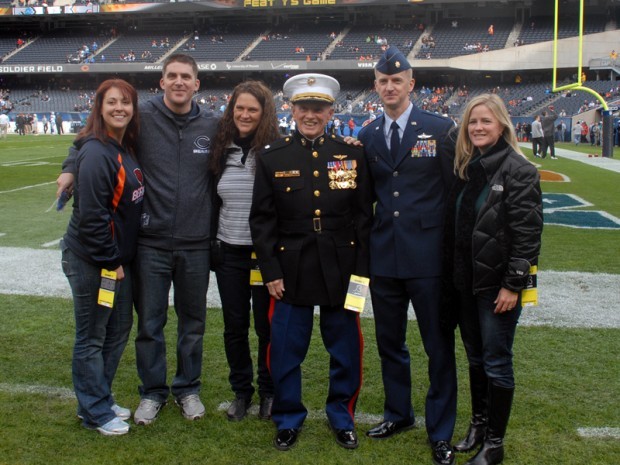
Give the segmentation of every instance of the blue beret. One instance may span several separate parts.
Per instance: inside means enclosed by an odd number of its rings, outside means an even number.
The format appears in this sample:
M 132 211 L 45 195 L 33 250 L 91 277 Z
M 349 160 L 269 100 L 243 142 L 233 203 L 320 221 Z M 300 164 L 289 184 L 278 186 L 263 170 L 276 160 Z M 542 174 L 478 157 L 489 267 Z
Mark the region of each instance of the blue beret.
M 384 74 L 391 75 L 399 73 L 406 70 L 411 69 L 411 65 L 407 60 L 404 54 L 395 46 L 390 46 L 380 58 L 375 68 L 378 71 Z

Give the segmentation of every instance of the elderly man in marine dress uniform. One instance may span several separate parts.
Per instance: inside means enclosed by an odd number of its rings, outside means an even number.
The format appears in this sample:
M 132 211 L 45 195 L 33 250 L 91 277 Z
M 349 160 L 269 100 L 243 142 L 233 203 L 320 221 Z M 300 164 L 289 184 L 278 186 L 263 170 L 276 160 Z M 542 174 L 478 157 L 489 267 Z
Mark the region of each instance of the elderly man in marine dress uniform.
M 353 449 L 358 445 L 354 422 L 355 407 L 361 383 L 363 342 L 359 322 L 359 314 L 343 307 L 351 274 L 368 277 L 368 240 L 372 215 L 372 193 L 362 148 L 347 145 L 338 136 L 325 134 L 325 127 L 335 111 L 331 108 L 340 85 L 334 78 L 319 74 L 303 74 L 290 78 L 284 85 L 284 93 L 290 98 L 296 130 L 292 135 L 272 143 L 258 159 L 250 221 L 252 235 L 263 279 L 272 297 L 271 322 L 271 340 L 268 361 L 275 389 L 272 416 L 277 429 L 274 445 L 278 450 L 288 450 L 295 444 L 307 413 L 301 398 L 301 365 L 307 352 L 313 327 L 314 306 L 320 306 L 320 329 L 323 342 L 330 356 L 329 373 L 329 390 L 326 402 L 326 414 L 337 443 L 344 448 Z
M 408 304 L 413 304 L 423 345 L 428 358 L 428 373 L 430 384 L 426 397 L 425 424 L 432 450 L 432 462 L 437 465 L 450 465 L 454 463 L 454 452 L 450 443 L 455 425 L 457 388 L 453 330 L 441 328 L 439 315 L 444 213 L 444 199 L 453 180 L 453 145 L 446 136 L 454 124 L 449 119 L 417 108 L 409 100 L 415 83 L 410 65 L 403 54 L 392 45 L 377 63 L 375 70 L 375 88 L 385 108 L 385 113 L 362 129 L 358 137 L 364 146 L 377 200 L 374 222 L 370 238 L 370 285 L 385 396 L 384 421 L 366 433 L 373 439 L 384 439 L 414 426 L 414 413 L 411 400 L 411 376 L 410 357 L 406 339 Z

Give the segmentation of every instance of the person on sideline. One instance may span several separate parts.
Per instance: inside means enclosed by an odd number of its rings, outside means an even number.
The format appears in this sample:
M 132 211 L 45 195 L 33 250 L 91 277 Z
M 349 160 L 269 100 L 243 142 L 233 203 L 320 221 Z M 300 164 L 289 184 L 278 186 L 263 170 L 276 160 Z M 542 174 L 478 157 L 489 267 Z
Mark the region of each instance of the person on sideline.
M 475 456 L 468 461 L 467 465 L 494 465 L 502 462 L 504 455 L 503 444 L 515 389 L 512 348 L 517 324 L 522 310 L 521 292 L 527 285 L 531 267 L 537 264 L 543 226 L 542 197 L 537 170 L 520 151 L 507 109 L 498 95 L 485 94 L 472 98 L 466 107 L 456 143 L 455 171 L 459 178 L 448 198 L 445 238 L 445 275 L 443 295 L 447 296 L 442 305 L 443 322 L 458 323 L 468 360 L 472 409 L 471 423 L 465 439 L 454 446 L 459 453 L 480 448 Z
M 428 372 L 430 383 L 426 399 L 426 428 L 431 446 L 433 464 L 450 465 L 454 463 L 454 453 L 450 444 L 455 424 L 457 389 L 453 331 L 443 331 L 439 323 L 439 307 L 442 257 L 441 252 L 445 197 L 454 178 L 452 170 L 453 152 L 448 133 L 455 125 L 450 119 L 418 109 L 409 101 L 415 82 L 410 64 L 396 47 L 391 46 L 379 60 L 375 69 L 375 86 L 386 112 L 360 131 L 359 140 L 363 143 L 375 189 L 376 203 L 374 222 L 370 237 L 370 285 L 385 397 L 383 422 L 368 431 L 367 436 L 376 439 L 384 439 L 414 426 L 414 412 L 411 401 L 411 379 L 410 356 L 406 341 L 408 303 L 413 303 L 423 344 L 428 357 Z
M 581 142 L 582 126 L 580 121 L 576 121 L 572 129 L 573 141 L 576 146 Z
M 73 382 L 78 404 L 77 414 L 84 427 L 97 430 L 104 435 L 122 435 L 129 431 L 130 410 L 119 406 L 112 395 L 112 385 L 117 368 L 128 339 L 133 320 L 131 263 L 136 252 L 138 232 L 145 188 L 142 173 L 135 156 L 139 126 L 136 90 L 124 80 L 111 79 L 103 82 L 96 91 L 93 107 L 85 128 L 76 136 L 75 146 L 79 150 L 75 159 L 74 205 L 69 225 L 61 243 L 63 271 L 71 287 L 74 304 L 76 338 L 73 352 L 72 371 Z M 98 298 L 102 277 L 102 269 L 114 271 L 116 275 L 110 286 L 116 295 L 106 306 Z
M 540 158 L 542 149 L 543 141 L 543 133 L 540 115 L 536 115 L 534 120 L 531 125 L 532 129 L 532 149 L 534 157 Z
M 555 124 L 555 120 L 557 119 L 557 115 L 554 111 L 553 105 L 549 105 L 548 110 L 543 110 L 541 113 L 541 122 L 543 133 L 542 153 L 541 158 L 546 158 L 548 147 L 550 150 L 550 157 L 552 160 L 556 160 L 555 151 L 555 142 L 554 138 Z
M 208 162 L 218 121 L 211 111 L 201 110 L 192 97 L 200 86 L 197 64 L 191 56 L 175 53 L 165 60 L 160 83 L 163 93 L 140 105 L 142 124 L 139 139 L 138 158 L 148 182 L 149 191 L 145 198 L 139 233 L 137 254 L 134 265 L 137 272 L 134 287 L 134 298 L 139 328 L 135 342 L 137 369 L 142 384 L 139 388 L 141 401 L 134 414 L 134 423 L 147 426 L 154 421 L 171 392 L 185 419 L 194 420 L 204 417 L 205 409 L 200 397 L 203 343 L 206 314 L 206 296 L 209 277 L 211 202 L 211 177 L 208 172 Z M 167 382 L 166 346 L 164 333 L 167 317 L 170 285 L 174 285 L 174 306 L 177 317 L 177 368 L 170 387 Z M 71 186 L 72 176 L 64 172 L 58 180 L 58 194 Z M 71 154 L 63 165 L 63 171 L 71 172 Z
M 250 221 L 250 227 L 263 279 L 274 302 L 271 318 L 271 343 L 269 353 L 269 365 L 274 385 L 272 417 L 277 429 L 274 445 L 278 450 L 287 450 L 295 445 L 308 411 L 302 403 L 301 365 L 309 347 L 314 317 L 314 306 L 319 306 L 321 337 L 330 356 L 329 371 L 329 389 L 326 402 L 327 417 L 338 445 L 348 449 L 357 448 L 358 442 L 354 422 L 354 413 L 362 378 L 362 362 L 363 344 L 358 313 L 343 308 L 351 275 L 368 277 L 368 242 L 372 213 L 372 191 L 362 148 L 347 145 L 339 136 L 325 134 L 325 128 L 334 113 L 333 104 L 339 89 L 338 81 L 325 75 L 311 73 L 294 76 L 284 83 L 284 92 L 292 102 L 292 116 L 297 124 L 297 131 L 290 136 L 273 142 L 258 159 Z
M 9 128 L 10 120 L 7 114 L 5 113 L 0 113 L 0 138 L 5 139 L 7 139 L 8 130 Z
M 247 81 L 236 86 L 219 124 L 210 161 L 210 168 L 215 177 L 214 185 L 216 192 L 213 196 L 214 201 L 212 235 L 216 240 L 212 250 L 212 267 L 215 271 L 224 317 L 224 339 L 226 356 L 230 368 L 229 379 L 235 398 L 227 412 L 228 420 L 239 421 L 245 417 L 255 391 L 253 380 L 254 373 L 249 341 L 250 312 L 254 313 L 254 326 L 258 339 L 258 390 L 260 399 L 259 418 L 270 419 L 273 400 L 273 385 L 267 364 L 267 352 L 270 340 L 269 310 L 270 298 L 267 288 L 261 283 L 251 284 L 251 271 L 254 267 L 252 238 L 249 227 L 249 219 L 257 159 L 264 146 L 280 137 L 274 101 L 271 91 L 262 83 L 257 81 Z

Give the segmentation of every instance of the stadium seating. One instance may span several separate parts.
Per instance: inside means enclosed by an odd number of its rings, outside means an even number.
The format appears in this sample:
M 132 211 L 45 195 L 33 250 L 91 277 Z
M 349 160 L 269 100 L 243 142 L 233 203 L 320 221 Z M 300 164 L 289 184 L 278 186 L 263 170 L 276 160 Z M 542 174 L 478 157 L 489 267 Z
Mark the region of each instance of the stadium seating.
M 453 27 L 453 20 L 440 20 L 433 28 L 430 34 L 433 38 L 434 46 L 420 48 L 415 58 L 423 59 L 428 58 L 437 59 L 478 53 L 482 50 L 466 47 L 478 44 L 491 50 L 498 50 L 504 48 L 514 25 L 512 20 L 496 18 L 483 22 L 478 19 L 458 19 L 457 27 Z M 493 26 L 493 34 L 489 34 L 489 28 Z
M 194 33 L 184 42 L 180 50 L 192 56 L 198 61 L 235 61 L 257 37 L 264 31 L 265 27 L 260 25 L 236 25 L 228 28 L 236 32 L 227 32 L 225 33 L 213 32 L 198 33 L 199 40 L 195 40 Z M 194 44 L 194 51 L 189 47 Z
M 330 55 L 329 59 L 359 59 L 360 56 L 378 58 L 383 52 L 383 44 L 377 43 L 376 38 L 385 39 L 388 45 L 395 45 L 406 55 L 408 54 L 423 32 L 415 24 L 408 27 L 398 28 L 375 28 L 364 25 L 357 25 L 352 28 L 333 50 Z
M 92 31 L 88 31 L 72 30 L 49 33 L 36 39 L 28 45 L 24 47 L 17 53 L 3 61 L 3 63 L 10 64 L 24 64 L 43 63 L 48 64 L 63 63 L 67 63 L 69 55 L 75 55 L 85 45 L 90 46 L 95 40 L 101 46 L 107 39 Z
M 333 32 L 339 33 L 344 25 L 342 24 L 297 24 L 294 26 L 288 25 L 274 28 L 266 35 L 260 43 L 249 52 L 249 57 L 244 58 L 252 61 L 261 60 L 307 60 L 307 56 L 312 61 L 316 60 L 318 55 L 322 54 L 333 40 L 329 35 Z M 303 49 L 303 52 L 296 52 L 296 49 Z
M 554 22 L 552 17 L 532 17 L 524 23 L 518 38 L 519 42 L 523 45 L 533 44 L 534 43 L 553 40 L 554 36 Z M 558 22 L 558 38 L 561 39 L 577 36 L 579 24 L 577 15 L 576 17 L 561 18 Z M 607 18 L 604 16 L 589 15 L 586 22 L 584 20 L 584 34 L 590 34 L 604 31 Z

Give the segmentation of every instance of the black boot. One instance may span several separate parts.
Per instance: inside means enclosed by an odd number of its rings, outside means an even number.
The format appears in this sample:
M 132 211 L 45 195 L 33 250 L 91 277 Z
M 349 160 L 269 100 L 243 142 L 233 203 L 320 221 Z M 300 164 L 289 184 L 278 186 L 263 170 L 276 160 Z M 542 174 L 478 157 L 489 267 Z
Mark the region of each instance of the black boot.
M 476 455 L 464 465 L 496 465 L 502 463 L 504 456 L 504 447 L 503 442 L 510 414 L 514 392 L 514 388 L 505 388 L 489 383 L 488 409 L 489 415 L 489 419 L 487 433 L 482 447 Z
M 483 442 L 486 432 L 488 420 L 487 414 L 488 381 L 483 366 L 473 366 L 469 366 L 470 389 L 472 408 L 472 416 L 469 428 L 466 437 L 461 441 L 454 445 L 454 450 L 458 452 L 468 452 L 479 446 Z

